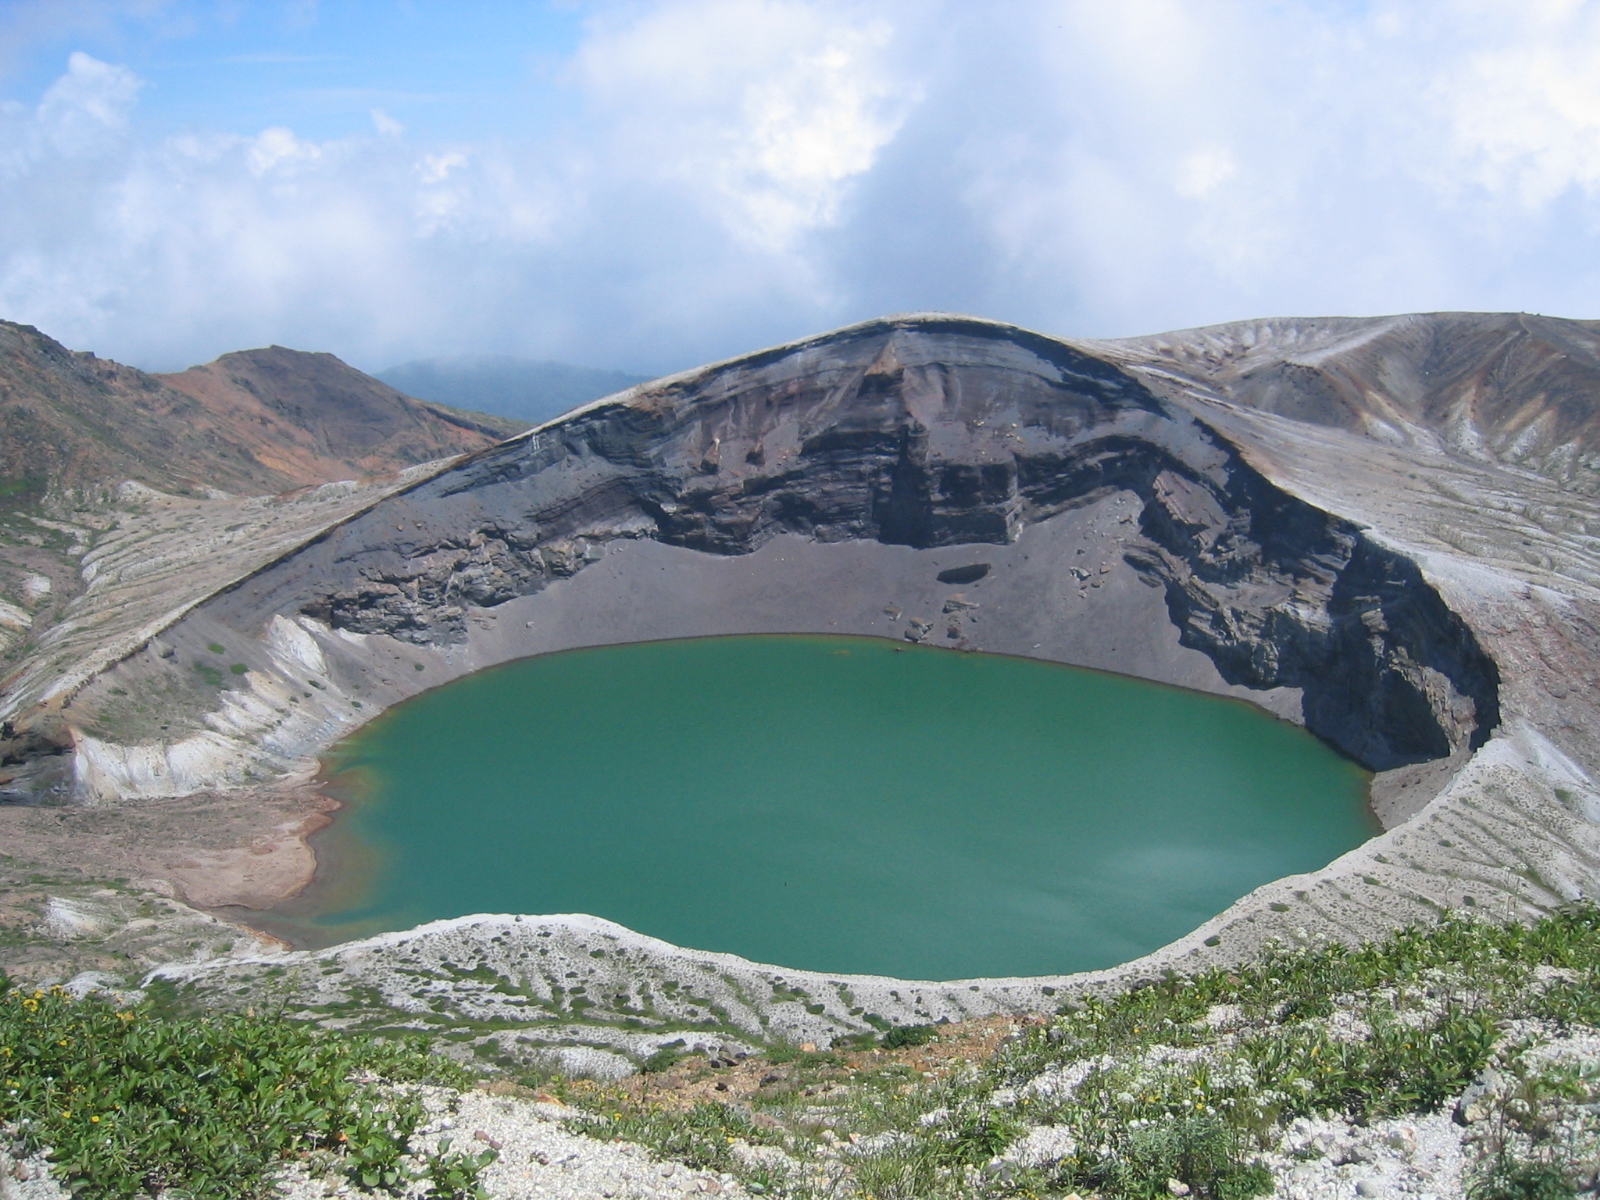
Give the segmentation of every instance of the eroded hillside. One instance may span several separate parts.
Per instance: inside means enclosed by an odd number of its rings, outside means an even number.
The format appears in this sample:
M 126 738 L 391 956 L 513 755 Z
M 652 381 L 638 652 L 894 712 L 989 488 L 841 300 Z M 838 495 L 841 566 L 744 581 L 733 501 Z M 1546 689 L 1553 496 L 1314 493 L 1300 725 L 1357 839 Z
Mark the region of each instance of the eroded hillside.
M 8 721 L 0 740 L 0 796 L 60 795 L 70 777 L 71 727 L 58 710 L 74 688 L 139 645 L 201 598 L 406 483 L 426 464 L 493 445 L 516 425 L 415 400 L 327 356 L 277 349 L 239 353 L 174 376 L 156 376 L 64 347 L 30 327 L 0 322 L 0 717 Z

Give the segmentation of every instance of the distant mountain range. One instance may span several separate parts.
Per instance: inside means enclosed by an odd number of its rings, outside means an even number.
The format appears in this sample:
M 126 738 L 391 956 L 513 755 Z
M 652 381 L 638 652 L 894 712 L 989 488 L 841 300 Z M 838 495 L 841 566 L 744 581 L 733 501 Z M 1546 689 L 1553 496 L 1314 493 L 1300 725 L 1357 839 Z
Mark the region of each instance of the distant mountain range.
M 407 362 L 376 373 L 374 377 L 409 395 L 433 402 L 536 424 L 554 418 L 574 407 L 647 381 L 651 377 L 561 363 L 492 355 L 441 357 Z
M 198 493 L 212 487 L 237 494 L 269 494 L 330 481 L 391 472 L 414 464 L 486 448 L 519 429 L 519 422 L 468 413 L 414 399 L 324 353 L 307 353 L 276 346 L 227 354 L 213 362 L 177 374 L 155 375 L 67 348 L 29 326 L 0 321 L 0 506 L 13 508 L 68 489 L 103 491 L 131 479 L 165 492 Z

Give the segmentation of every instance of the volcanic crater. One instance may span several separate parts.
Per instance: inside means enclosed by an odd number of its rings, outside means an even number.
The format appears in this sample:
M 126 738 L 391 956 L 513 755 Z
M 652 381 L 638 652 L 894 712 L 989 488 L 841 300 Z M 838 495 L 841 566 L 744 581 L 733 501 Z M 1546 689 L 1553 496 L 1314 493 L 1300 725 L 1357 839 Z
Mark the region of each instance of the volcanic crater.
M 65 697 L 32 696 L 72 726 L 71 784 L 80 800 L 107 804 L 308 779 L 318 754 L 357 725 L 403 698 L 496 662 L 578 646 L 733 633 L 856 633 L 1091 666 L 1249 700 L 1302 725 L 1374 772 L 1373 806 L 1388 831 L 1321 871 L 1267 885 L 1164 951 L 1075 985 L 1118 984 L 1184 960 L 1235 960 L 1272 938 L 1361 937 L 1465 903 L 1538 913 L 1600 885 L 1600 724 L 1594 721 L 1599 514 L 1586 494 L 1589 427 L 1560 404 L 1541 422 L 1502 398 L 1480 408 L 1484 360 L 1555 340 L 1595 361 L 1596 334 L 1587 325 L 1486 317 L 1259 324 L 1120 342 L 1065 342 L 983 319 L 925 314 L 877 320 L 639 386 L 425 473 L 190 604 L 128 654 Z M 481 957 L 552 935 L 579 963 L 590 947 L 627 946 L 639 979 L 710 970 L 723 980 L 776 979 L 775 969 L 672 947 L 589 918 L 471 918 L 321 952 L 404 1008 L 405 989 L 383 962 L 408 954 Z M 955 987 L 853 977 L 879 1017 L 908 1020 L 1038 1008 L 1066 980 L 986 980 Z M 824 1038 L 863 1028 L 860 1002 L 787 1017 L 786 1034 Z M 160 737 L 132 716 L 140 698 L 162 698 L 172 716 Z M 1422 398 L 1362 389 L 1379 369 L 1398 379 L 1405 365 Z M 214 964 L 184 974 L 219 989 L 249 966 Z M 273 907 L 295 889 L 273 896 L 204 892 L 211 903 Z M 722 1015 L 752 1038 L 769 1029 L 770 1004 L 737 1019 Z M 618 1028 L 609 1043 L 648 1053 L 648 1036 Z M 172 690 L 210 664 L 220 687 Z M 1494 418 L 1479 437 L 1458 441 L 1481 410 Z M 1467 363 L 1449 380 L 1426 365 Z M 625 1019 L 600 1004 L 584 1020 Z

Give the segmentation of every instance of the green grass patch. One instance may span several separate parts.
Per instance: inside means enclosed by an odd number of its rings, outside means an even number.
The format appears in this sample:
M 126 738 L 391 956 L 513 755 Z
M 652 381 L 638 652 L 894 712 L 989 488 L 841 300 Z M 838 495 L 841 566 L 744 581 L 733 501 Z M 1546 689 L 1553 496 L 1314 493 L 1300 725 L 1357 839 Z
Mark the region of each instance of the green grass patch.
M 306 1156 L 314 1167 L 341 1173 L 363 1188 L 397 1190 L 420 1173 L 406 1157 L 423 1109 L 415 1098 L 383 1089 L 370 1080 L 468 1085 L 471 1075 L 415 1042 L 384 1042 L 277 1018 L 248 1015 L 164 1016 L 147 1006 L 119 1009 L 98 998 L 77 1000 L 61 989 L 30 991 L 0 990 L 0 1122 L 12 1124 L 26 1154 L 49 1146 L 52 1169 L 75 1194 L 119 1199 L 161 1192 L 232 1200 L 269 1195 L 274 1170 L 287 1159 Z M 420 1172 L 471 1194 L 481 1156 L 450 1155 L 447 1149 L 421 1163 Z

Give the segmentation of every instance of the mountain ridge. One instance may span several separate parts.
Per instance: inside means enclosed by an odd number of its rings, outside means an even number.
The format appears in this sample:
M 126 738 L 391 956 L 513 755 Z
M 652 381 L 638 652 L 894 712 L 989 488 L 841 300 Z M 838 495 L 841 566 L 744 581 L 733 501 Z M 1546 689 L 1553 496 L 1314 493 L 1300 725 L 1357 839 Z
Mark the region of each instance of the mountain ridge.
M 267 494 L 359 476 L 380 474 L 486 447 L 517 431 L 518 425 L 483 414 L 465 414 L 409 397 L 333 357 L 276 347 L 236 352 L 176 374 L 151 374 L 87 352 L 72 351 L 34 327 L 0 320 L 0 496 L 14 504 L 41 499 L 48 491 L 105 492 L 127 479 L 164 491 L 204 494 L 208 488 L 242 494 Z
M 1434 444 L 1459 457 L 1530 470 L 1594 496 L 1600 489 L 1600 322 L 1521 313 L 1442 312 L 1363 318 L 1262 318 L 1126 339 L 1080 342 L 1123 364 L 1214 389 L 1233 404 L 1309 424 L 1358 432 L 1390 445 Z

